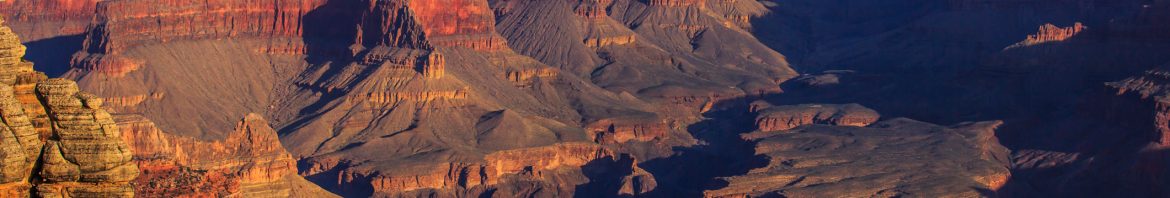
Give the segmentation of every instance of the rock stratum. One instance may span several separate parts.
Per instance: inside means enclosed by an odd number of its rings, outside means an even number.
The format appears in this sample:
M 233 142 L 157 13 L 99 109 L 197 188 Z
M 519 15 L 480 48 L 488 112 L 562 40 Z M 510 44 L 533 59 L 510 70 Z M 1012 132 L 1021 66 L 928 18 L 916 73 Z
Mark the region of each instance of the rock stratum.
M 21 41 L 37 41 L 61 36 L 78 35 L 83 34 L 88 31 L 88 26 L 94 15 L 98 0 L 50 0 L 46 1 L 10 1 L 0 2 L 0 13 L 3 13 L 8 21 L 8 26 L 16 32 L 21 33 Z
M 14 32 L 7 26 L 0 26 L 0 82 L 0 103 L 4 122 L 0 135 L 0 139 L 3 143 L 0 156 L 3 160 L 0 178 L 0 194 L 9 197 L 129 197 L 136 195 L 130 183 L 141 174 L 132 160 L 131 148 L 122 139 L 121 134 L 110 113 L 102 109 L 102 99 L 94 95 L 80 92 L 77 84 L 69 79 L 49 78 L 33 69 L 33 63 L 23 60 L 26 49 Z

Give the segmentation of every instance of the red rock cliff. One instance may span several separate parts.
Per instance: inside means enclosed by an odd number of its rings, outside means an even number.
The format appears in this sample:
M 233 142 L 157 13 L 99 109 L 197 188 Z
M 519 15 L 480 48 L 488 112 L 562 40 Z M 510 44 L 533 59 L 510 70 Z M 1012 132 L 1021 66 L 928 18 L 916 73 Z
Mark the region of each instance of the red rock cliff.
M 0 2 L 0 11 L 9 21 L 9 26 L 16 32 L 22 33 L 22 40 L 26 42 L 67 35 L 78 35 L 86 32 L 88 24 L 94 15 L 96 4 L 101 0 L 10 0 Z

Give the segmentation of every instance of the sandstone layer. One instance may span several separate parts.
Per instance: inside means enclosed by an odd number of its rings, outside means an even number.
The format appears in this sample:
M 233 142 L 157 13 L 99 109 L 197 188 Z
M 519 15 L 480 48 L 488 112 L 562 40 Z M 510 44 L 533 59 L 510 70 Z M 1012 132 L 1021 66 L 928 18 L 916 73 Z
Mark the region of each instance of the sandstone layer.
M 108 112 L 102 109 L 102 99 L 94 95 L 80 92 L 76 82 L 58 78 L 48 79 L 45 74 L 33 70 L 33 63 L 23 60 L 26 48 L 8 26 L 0 26 L 0 84 L 0 116 L 4 121 L 0 131 L 0 139 L 3 143 L 0 156 L 4 163 L 0 164 L 0 195 L 11 197 L 131 197 L 135 195 L 130 182 L 139 176 L 139 168 L 132 163 L 131 149 L 122 139 L 119 129 Z
M 812 104 L 777 106 L 771 106 L 763 101 L 758 101 L 753 103 L 752 107 L 759 115 L 756 119 L 756 123 L 758 130 L 765 131 L 773 131 L 786 130 L 805 125 L 818 124 L 865 127 L 877 121 L 880 116 L 876 111 L 867 108 L 858 104 L 845 104 L 841 105 L 829 104 Z

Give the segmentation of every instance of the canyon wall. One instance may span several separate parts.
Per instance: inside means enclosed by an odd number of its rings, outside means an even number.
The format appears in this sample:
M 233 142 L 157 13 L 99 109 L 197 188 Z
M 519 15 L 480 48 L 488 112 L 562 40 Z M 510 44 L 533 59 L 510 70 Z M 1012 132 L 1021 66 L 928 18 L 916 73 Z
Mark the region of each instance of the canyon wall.
M 12 0 L 0 2 L 0 14 L 4 15 L 8 21 L 8 26 L 22 35 L 22 41 L 27 42 L 36 41 L 63 36 L 81 35 L 87 32 L 89 23 L 95 15 L 96 7 L 98 0 Z

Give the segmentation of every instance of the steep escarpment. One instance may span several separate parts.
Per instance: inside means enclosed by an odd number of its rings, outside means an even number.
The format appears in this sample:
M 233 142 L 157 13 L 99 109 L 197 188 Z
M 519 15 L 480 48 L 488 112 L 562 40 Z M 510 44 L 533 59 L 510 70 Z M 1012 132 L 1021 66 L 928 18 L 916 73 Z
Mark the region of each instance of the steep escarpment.
M 705 196 L 714 197 L 755 196 L 840 197 L 891 197 L 911 195 L 926 196 L 988 196 L 985 192 L 993 192 L 1006 184 L 1011 175 L 1008 170 L 1009 151 L 999 144 L 994 135 L 996 128 L 1003 122 L 988 122 L 968 123 L 947 127 L 901 118 L 876 123 L 870 127 L 812 125 L 785 131 L 758 131 L 744 136 L 757 143 L 755 153 L 767 156 L 767 166 L 752 170 L 744 175 L 723 178 L 729 183 L 726 187 L 705 192 Z
M 3 161 L 0 177 L 0 195 L 12 197 L 133 197 L 134 193 L 130 181 L 139 176 L 139 169 L 131 160 L 131 149 L 121 138 L 118 127 L 108 112 L 102 109 L 102 100 L 94 95 L 80 92 L 75 82 L 58 78 L 49 79 L 42 73 L 33 70 L 33 63 L 22 60 L 26 49 L 11 29 L 0 25 L 0 84 L 0 109 L 4 109 L 0 115 L 4 121 L 0 136 L 3 146 L 0 150 L 0 157 Z
M 99 0 L 50 0 L 46 1 L 26 0 L 15 0 L 11 1 L 0 2 L 0 14 L 4 15 L 8 21 L 8 26 L 21 35 L 24 42 L 36 41 L 63 36 L 79 35 L 86 32 L 88 24 L 93 18 L 96 5 Z
M 260 2 L 220 0 L 203 2 L 175 1 L 116 1 L 100 3 L 96 10 L 96 17 L 89 27 L 97 31 L 89 31 L 83 49 L 85 53 L 75 55 L 74 67 L 115 77 L 122 76 L 141 67 L 142 61 L 123 56 L 127 49 L 156 42 L 165 42 L 173 40 L 229 37 L 252 37 L 268 39 L 294 37 L 302 34 L 302 22 L 304 14 L 321 5 L 326 1 L 274 1 Z M 192 5 L 202 6 L 196 10 L 189 10 Z M 280 45 L 285 43 L 274 43 L 271 45 Z M 269 46 L 265 49 L 277 48 Z

